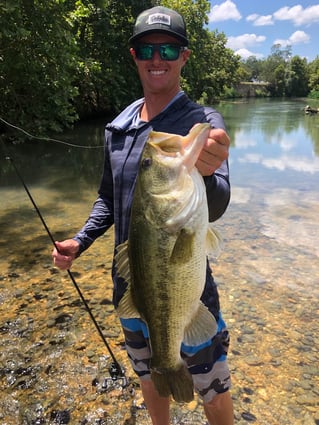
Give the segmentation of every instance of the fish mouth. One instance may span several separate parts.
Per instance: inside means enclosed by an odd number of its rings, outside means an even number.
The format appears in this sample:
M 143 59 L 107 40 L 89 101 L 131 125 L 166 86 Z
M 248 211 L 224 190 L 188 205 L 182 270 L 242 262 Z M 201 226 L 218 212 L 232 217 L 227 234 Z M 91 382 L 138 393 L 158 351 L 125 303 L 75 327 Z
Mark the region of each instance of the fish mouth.
M 184 149 L 182 141 L 182 138 L 177 138 L 174 136 L 168 138 L 166 133 L 166 135 L 162 138 L 158 138 L 158 135 L 156 140 L 151 138 L 150 142 L 149 140 L 149 145 L 153 147 L 158 153 L 162 155 L 171 157 L 175 157 L 179 156 L 178 154 L 182 155 L 184 153 Z M 158 132 L 157 135 L 159 134 Z
M 150 134 L 149 144 L 161 155 L 172 157 L 184 157 L 183 161 L 189 170 L 193 167 L 208 136 L 208 129 L 211 128 L 209 123 L 203 123 L 201 124 L 197 124 L 192 128 L 187 136 L 180 136 L 172 135 L 171 137 L 167 137 L 167 133 L 154 132 Z

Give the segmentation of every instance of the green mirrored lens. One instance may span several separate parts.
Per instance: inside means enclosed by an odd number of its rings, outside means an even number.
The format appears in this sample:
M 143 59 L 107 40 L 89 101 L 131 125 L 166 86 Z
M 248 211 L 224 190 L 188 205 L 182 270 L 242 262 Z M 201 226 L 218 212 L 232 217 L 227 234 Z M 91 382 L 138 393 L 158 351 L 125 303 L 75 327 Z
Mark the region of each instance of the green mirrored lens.
M 142 60 L 151 60 L 153 56 L 155 51 L 158 51 L 162 60 L 171 61 L 177 60 L 179 56 L 182 46 L 178 45 L 166 44 L 142 44 L 135 47 L 135 51 L 137 59 Z
M 135 48 L 137 59 L 142 60 L 150 60 L 153 56 L 153 49 L 151 45 L 140 45 Z
M 181 48 L 180 46 L 168 45 L 161 45 L 160 48 L 160 55 L 161 59 L 170 61 L 171 60 L 176 60 L 179 56 Z

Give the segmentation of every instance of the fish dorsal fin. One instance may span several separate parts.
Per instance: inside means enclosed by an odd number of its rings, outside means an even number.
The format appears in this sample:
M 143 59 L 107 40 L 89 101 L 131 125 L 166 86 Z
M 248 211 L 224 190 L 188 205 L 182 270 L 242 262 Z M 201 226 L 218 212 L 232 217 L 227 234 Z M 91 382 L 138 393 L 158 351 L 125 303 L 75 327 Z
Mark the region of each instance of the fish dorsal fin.
M 216 257 L 220 254 L 222 247 L 222 239 L 219 233 L 216 229 L 214 229 L 212 224 L 210 223 L 208 227 L 206 238 L 206 251 L 207 253 Z
M 215 319 L 213 315 L 209 311 L 207 307 L 200 301 L 199 306 L 196 315 L 192 319 L 191 323 L 185 328 L 183 343 L 189 346 L 196 346 L 201 344 L 211 339 L 217 332 L 217 324 Z
M 134 304 L 132 295 L 131 282 L 130 268 L 128 254 L 128 240 L 116 247 L 116 253 L 114 257 L 115 261 L 115 266 L 118 276 L 126 281 L 128 285 L 126 290 L 124 294 L 119 303 L 117 310 L 118 315 L 122 318 L 139 318 L 140 315 Z

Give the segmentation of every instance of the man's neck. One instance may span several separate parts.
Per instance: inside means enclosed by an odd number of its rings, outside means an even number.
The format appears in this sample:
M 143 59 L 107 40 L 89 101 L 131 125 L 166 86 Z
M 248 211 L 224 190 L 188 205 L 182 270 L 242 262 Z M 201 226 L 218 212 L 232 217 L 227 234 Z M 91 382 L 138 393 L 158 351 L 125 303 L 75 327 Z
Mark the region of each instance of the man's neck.
M 179 90 L 167 96 L 163 96 L 158 94 L 151 94 L 145 95 L 145 100 L 140 112 L 140 118 L 144 121 L 149 121 L 163 111 L 163 110 L 169 103 L 177 94 Z

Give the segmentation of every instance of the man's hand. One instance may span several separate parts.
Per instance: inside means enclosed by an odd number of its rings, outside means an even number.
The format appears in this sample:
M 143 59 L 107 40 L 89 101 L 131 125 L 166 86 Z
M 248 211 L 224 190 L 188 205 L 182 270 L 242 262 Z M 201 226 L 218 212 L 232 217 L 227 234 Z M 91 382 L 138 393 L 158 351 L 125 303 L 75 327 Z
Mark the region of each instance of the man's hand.
M 208 176 L 213 174 L 221 165 L 224 160 L 228 159 L 230 143 L 230 139 L 227 133 L 222 129 L 214 129 L 214 128 L 210 130 L 209 135 L 196 163 L 196 166 L 202 176 Z
M 55 242 L 57 249 L 55 248 L 52 253 L 54 265 L 63 270 L 70 269 L 73 261 L 76 257 L 79 250 L 79 243 L 73 239 L 68 239 L 61 242 Z

